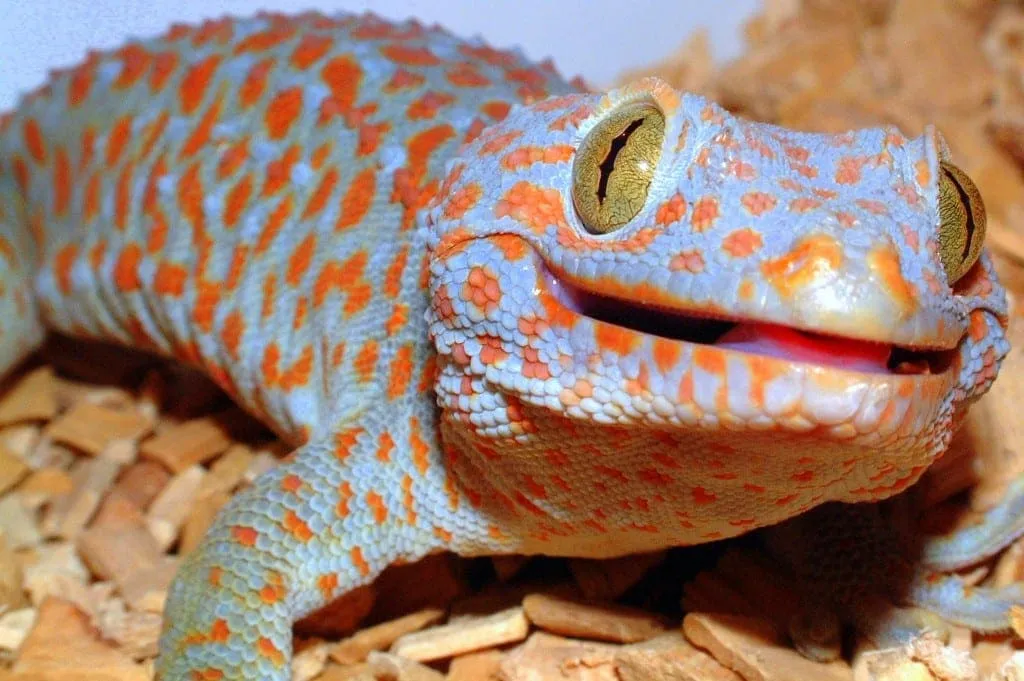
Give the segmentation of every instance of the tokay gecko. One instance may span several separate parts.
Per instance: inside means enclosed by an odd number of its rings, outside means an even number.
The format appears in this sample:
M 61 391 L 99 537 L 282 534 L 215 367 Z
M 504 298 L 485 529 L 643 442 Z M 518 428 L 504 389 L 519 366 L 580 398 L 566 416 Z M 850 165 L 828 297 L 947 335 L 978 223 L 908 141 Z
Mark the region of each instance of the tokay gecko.
M 1007 301 L 984 247 L 985 210 L 980 194 L 934 129 L 912 138 L 889 126 L 825 135 L 744 120 L 696 94 L 678 92 L 654 77 L 599 94 L 560 77 L 552 66 L 412 22 L 393 23 L 371 16 L 306 14 L 209 21 L 91 55 L 24 98 L 0 123 L 0 366 L 7 371 L 41 344 L 46 329 L 138 347 L 194 364 L 295 448 L 293 455 L 230 501 L 200 547 L 186 557 L 168 595 L 156 674 L 162 681 L 289 679 L 294 620 L 377 576 L 387 566 L 446 550 L 469 556 L 516 553 L 599 558 L 720 540 L 799 516 L 813 520 L 816 509 L 869 507 L 910 487 L 946 448 L 967 407 L 989 388 L 1006 353 Z M 1024 601 L 1020 591 L 966 590 L 957 578 L 919 569 L 907 600 L 977 629 L 1002 629 L 1010 602 Z M 930 564 L 947 570 L 991 554 L 1015 537 L 1014 493 L 978 527 L 925 545 Z

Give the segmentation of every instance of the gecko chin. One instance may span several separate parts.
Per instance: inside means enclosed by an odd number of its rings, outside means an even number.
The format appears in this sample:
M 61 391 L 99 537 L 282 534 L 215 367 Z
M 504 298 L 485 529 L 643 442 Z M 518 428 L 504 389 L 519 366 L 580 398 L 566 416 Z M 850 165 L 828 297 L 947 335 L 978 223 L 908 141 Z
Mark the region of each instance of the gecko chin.
M 811 331 L 753 319 L 731 319 L 718 314 L 685 311 L 619 299 L 589 291 L 558 277 L 548 270 L 546 284 L 560 302 L 575 313 L 601 323 L 610 324 L 642 334 L 696 345 L 700 345 L 853 373 L 913 376 L 945 374 L 953 365 L 959 348 L 940 350 L 923 350 Z

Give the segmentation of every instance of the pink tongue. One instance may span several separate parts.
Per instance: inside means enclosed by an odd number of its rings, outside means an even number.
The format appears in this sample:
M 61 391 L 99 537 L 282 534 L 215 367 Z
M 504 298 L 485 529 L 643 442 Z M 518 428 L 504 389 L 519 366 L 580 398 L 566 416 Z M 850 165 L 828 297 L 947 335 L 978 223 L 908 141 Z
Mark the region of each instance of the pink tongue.
M 799 362 L 803 362 L 862 372 L 889 373 L 887 363 L 890 353 L 890 348 L 882 344 L 846 339 L 807 334 L 784 326 L 756 323 L 741 323 L 732 328 L 715 342 L 715 346 Z

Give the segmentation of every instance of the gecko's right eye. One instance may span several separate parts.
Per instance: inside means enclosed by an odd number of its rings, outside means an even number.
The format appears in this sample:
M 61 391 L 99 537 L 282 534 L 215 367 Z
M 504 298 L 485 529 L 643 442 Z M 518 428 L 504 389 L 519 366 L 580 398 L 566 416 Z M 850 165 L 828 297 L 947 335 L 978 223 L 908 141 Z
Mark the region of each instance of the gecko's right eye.
M 963 277 L 979 257 L 985 235 L 986 223 L 986 210 L 979 190 L 965 172 L 949 162 L 943 161 L 940 165 L 939 188 L 939 213 L 940 219 L 939 240 L 939 254 L 950 284 Z
M 653 104 L 644 102 L 624 106 L 597 123 L 581 144 L 575 158 L 573 169 L 573 199 L 576 210 L 586 229 L 593 234 L 607 234 L 623 226 L 639 213 L 646 201 L 651 182 L 660 158 L 665 126 L 664 114 Z

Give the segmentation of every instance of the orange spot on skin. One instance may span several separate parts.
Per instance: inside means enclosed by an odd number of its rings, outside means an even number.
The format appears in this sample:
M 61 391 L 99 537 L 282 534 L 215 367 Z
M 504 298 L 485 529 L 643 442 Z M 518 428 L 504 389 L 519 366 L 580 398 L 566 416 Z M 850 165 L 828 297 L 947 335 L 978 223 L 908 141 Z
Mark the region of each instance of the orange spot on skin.
M 410 447 L 412 455 L 412 461 L 420 474 L 425 475 L 429 467 L 429 458 L 430 448 L 426 441 L 420 436 L 420 424 L 419 419 L 414 417 L 410 419 Z
M 238 43 L 235 48 L 235 54 L 241 54 L 247 52 L 265 52 L 278 45 L 290 39 L 295 34 L 295 28 L 289 24 L 284 26 L 278 25 L 263 31 L 252 34 L 248 36 Z
M 236 361 L 239 359 L 239 348 L 245 329 L 245 320 L 239 309 L 235 309 L 225 318 L 224 325 L 221 332 L 221 339 L 227 352 L 232 359 Z
M 481 146 L 480 151 L 481 155 L 489 155 L 497 153 L 505 149 L 510 144 L 522 135 L 522 130 L 513 130 L 502 134 L 489 140 Z
M 118 55 L 122 63 L 122 69 L 113 84 L 114 89 L 125 89 L 130 87 L 140 79 L 149 66 L 152 57 L 141 45 L 131 44 L 120 49 Z
M 33 118 L 28 118 L 23 125 L 23 133 L 25 145 L 33 159 L 38 163 L 42 164 L 46 162 L 47 156 L 42 134 L 38 122 Z
M 656 365 L 663 374 L 667 373 L 678 364 L 681 354 L 681 348 L 679 343 L 666 339 L 660 338 L 656 338 L 653 344 L 652 353 Z
M 292 365 L 286 368 L 281 374 L 279 383 L 282 389 L 289 390 L 306 385 L 309 381 L 312 373 L 313 365 L 313 350 L 310 345 L 306 345 L 301 351 L 299 356 Z
M 658 207 L 655 219 L 656 223 L 663 226 L 674 223 L 682 219 L 686 212 L 686 202 L 681 194 L 677 193 Z
M 284 138 L 288 133 L 301 112 L 303 100 L 303 91 L 301 87 L 292 87 L 277 93 L 268 104 L 264 117 L 264 123 L 270 139 L 277 140 Z
M 724 377 L 726 368 L 725 353 L 718 349 L 705 346 L 696 346 L 693 351 L 693 364 L 708 373 Z
M 270 214 L 257 242 L 254 252 L 257 256 L 263 254 L 269 247 L 290 215 L 293 207 L 291 194 L 285 196 L 274 210 Z
M 333 45 L 333 41 L 331 37 L 323 35 L 312 34 L 304 36 L 294 50 L 290 58 L 291 63 L 297 70 L 305 70 L 324 57 Z
M 363 70 L 351 55 L 342 55 L 330 59 L 321 70 L 320 74 L 322 79 L 331 91 L 332 95 L 321 104 L 320 123 L 328 121 L 336 114 L 347 115 L 352 111 L 363 76 Z
M 179 158 L 184 159 L 194 155 L 210 141 L 213 128 L 219 119 L 223 98 L 218 96 L 203 115 L 190 136 L 182 147 Z
M 410 343 L 400 347 L 391 363 L 391 371 L 388 384 L 388 399 L 393 400 L 397 399 L 405 394 L 411 381 L 413 366 L 413 347 Z
M 127 243 L 116 260 L 114 268 L 114 283 L 123 292 L 130 292 L 138 290 L 141 286 L 138 270 L 142 257 L 142 249 L 137 243 Z
M 478 203 L 483 193 L 481 186 L 477 183 L 473 182 L 462 187 L 450 196 L 444 205 L 444 216 L 449 219 L 454 220 L 461 218 Z
M 308 542 L 313 536 L 313 532 L 306 523 L 297 516 L 294 511 L 289 510 L 286 514 L 282 524 L 284 528 L 300 541 L 304 543 Z
M 178 59 L 177 53 L 171 51 L 156 54 L 153 58 L 153 64 L 150 72 L 149 83 L 150 87 L 154 94 L 159 93 L 167 82 L 172 74 L 176 71 Z
M 831 236 L 819 234 L 800 239 L 790 252 L 777 258 L 766 261 L 761 266 L 762 274 L 784 299 L 789 299 L 817 279 L 839 269 L 843 259 L 842 246 Z
M 134 168 L 132 163 L 126 163 L 119 175 L 115 189 L 114 204 L 115 211 L 114 220 L 115 227 L 122 232 L 126 229 L 128 213 L 130 209 L 132 172 Z
M 744 228 L 732 232 L 724 237 L 722 244 L 722 249 L 734 258 L 743 258 L 748 257 L 760 249 L 764 243 L 760 233 L 750 228 Z
M 408 259 L 409 247 L 406 245 L 401 248 L 389 267 L 385 276 L 384 291 L 385 295 L 391 298 L 395 298 L 399 295 L 400 291 L 402 273 L 404 272 Z
M 316 215 L 324 209 L 328 200 L 333 193 L 339 179 L 339 173 L 337 169 L 332 167 L 325 174 L 313 195 L 310 199 L 303 213 L 302 218 L 307 219 Z
M 54 205 L 53 209 L 56 216 L 60 217 L 66 214 L 70 200 L 71 192 L 71 169 L 67 155 L 63 147 L 56 147 L 53 181 L 54 189 Z
M 284 599 L 287 593 L 282 583 L 279 575 L 271 575 L 269 579 L 269 583 L 264 585 L 258 592 L 262 601 L 266 604 L 270 605 L 278 602 Z
M 287 149 L 283 156 L 268 163 L 266 171 L 266 179 L 262 191 L 262 196 L 268 197 L 273 195 L 291 183 L 291 177 L 292 169 L 299 159 L 301 153 L 298 146 L 293 145 Z
M 596 322 L 594 330 L 595 341 L 599 350 L 608 351 L 623 356 L 631 354 L 640 345 L 641 335 L 626 328 L 600 322 Z
M 570 145 L 553 145 L 545 147 L 528 145 L 509 151 L 501 160 L 502 167 L 508 170 L 518 170 L 538 163 L 551 164 L 566 162 L 572 159 L 576 149 Z
M 321 575 L 317 581 L 317 587 L 325 601 L 330 600 L 338 589 L 339 581 L 338 576 L 334 573 Z
M 555 189 L 540 187 L 526 181 L 521 181 L 512 186 L 495 205 L 494 214 L 496 218 L 509 217 L 528 227 L 538 234 L 543 234 L 547 227 L 552 226 L 563 229 L 567 227 L 561 194 Z
M 242 526 L 234 526 L 231 531 L 231 534 L 234 540 L 240 544 L 247 547 L 254 547 L 258 537 L 258 532 L 253 528 Z
M 98 61 L 96 57 L 90 55 L 83 63 L 72 71 L 68 89 L 68 101 L 72 109 L 75 108 L 84 102 L 88 97 L 94 81 L 95 69 Z
M 154 279 L 154 289 L 158 294 L 174 297 L 179 297 L 183 296 L 185 283 L 187 279 L 187 272 L 183 266 L 177 264 L 165 262 L 161 262 L 158 266 Z
M 373 377 L 378 356 L 379 349 L 376 341 L 371 340 L 365 343 L 359 351 L 353 363 L 353 368 L 357 375 L 357 380 L 361 383 L 367 383 Z
M 367 214 L 375 194 L 376 182 L 376 176 L 373 168 L 366 168 L 357 175 L 352 181 L 342 200 L 341 207 L 341 212 L 335 227 L 335 232 L 357 225 Z
M 71 273 L 73 264 L 77 258 L 79 250 L 77 244 L 71 243 L 62 247 L 54 256 L 54 262 L 55 276 L 61 293 L 65 295 L 70 295 L 72 287 Z
M 214 73 L 222 58 L 220 55 L 214 54 L 190 66 L 179 87 L 179 100 L 184 114 L 193 114 L 204 98 Z
M 890 247 L 881 246 L 873 249 L 867 256 L 868 267 L 883 281 L 892 300 L 897 303 L 904 315 L 910 316 L 916 309 L 918 304 L 916 288 L 902 275 L 898 254 Z
M 313 288 L 313 307 L 319 307 L 331 291 L 337 290 L 349 296 L 343 311 L 346 316 L 350 316 L 363 309 L 369 301 L 372 291 L 363 279 L 368 257 L 367 251 L 356 251 L 352 256 L 342 263 L 332 260 L 326 263 L 318 276 Z
M 239 98 L 243 108 L 247 108 L 251 106 L 260 99 L 265 91 L 268 77 L 269 74 L 274 65 L 274 60 L 268 58 L 252 66 L 246 76 L 239 93 Z
M 229 228 L 234 228 L 237 224 L 244 210 L 248 205 L 252 190 L 252 178 L 250 174 L 246 174 L 243 178 L 230 189 L 225 199 L 225 206 L 223 220 L 225 225 Z
M 752 191 L 743 195 L 741 199 L 741 203 L 748 213 L 754 216 L 760 216 L 774 209 L 777 204 L 777 199 L 774 195 L 763 192 Z
M 451 94 L 433 91 L 428 91 L 408 105 L 406 112 L 406 117 L 410 120 L 425 120 L 433 118 L 437 116 L 441 109 L 449 105 L 455 101 L 455 97 Z
M 285 276 L 285 280 L 287 284 L 294 287 L 298 286 L 304 276 L 308 271 L 316 250 L 317 241 L 315 233 L 309 233 L 295 249 L 289 259 Z
M 492 314 L 498 307 L 501 297 L 501 289 L 497 277 L 487 268 L 478 266 L 472 268 L 469 273 L 462 294 L 463 298 L 475 306 L 486 315 Z
M 691 224 L 694 231 L 703 232 L 711 228 L 719 216 L 720 212 L 718 199 L 706 196 L 698 200 L 694 206 L 691 216 Z
M 431 51 L 424 47 L 408 47 L 395 43 L 390 43 L 381 48 L 381 53 L 386 57 L 397 64 L 408 66 L 435 66 L 440 64 L 440 60 Z
M 108 168 L 112 168 L 119 160 L 122 153 L 130 138 L 133 119 L 130 115 L 126 115 L 117 120 L 112 128 L 108 138 L 105 158 L 105 162 Z
M 356 546 L 351 549 L 350 555 L 355 566 L 362 576 L 365 577 L 369 576 L 370 572 L 370 567 L 363 555 L 361 547 Z
M 371 510 L 376 524 L 381 525 L 387 520 L 388 515 L 388 511 L 382 497 L 374 491 L 370 490 L 366 496 L 366 501 L 367 505 Z
M 261 636 L 257 643 L 257 649 L 260 655 L 270 660 L 276 666 L 280 667 L 284 665 L 286 661 L 283 653 L 274 645 L 270 639 Z

